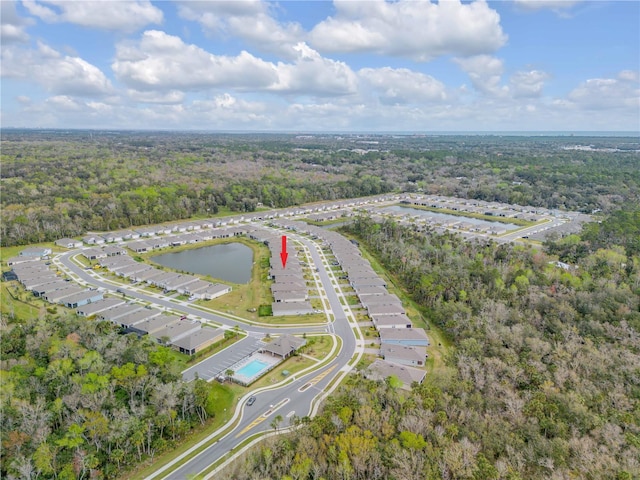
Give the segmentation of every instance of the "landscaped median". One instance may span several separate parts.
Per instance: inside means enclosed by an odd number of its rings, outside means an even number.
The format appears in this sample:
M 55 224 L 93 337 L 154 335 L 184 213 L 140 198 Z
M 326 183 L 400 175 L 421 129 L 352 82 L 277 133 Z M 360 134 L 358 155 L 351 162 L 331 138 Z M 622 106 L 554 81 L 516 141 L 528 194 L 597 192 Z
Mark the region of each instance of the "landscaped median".
M 304 358 L 304 360 L 293 366 L 289 364 L 290 359 L 268 373 L 264 380 L 260 380 L 253 385 L 264 385 L 250 390 L 234 384 L 226 384 L 232 389 L 235 399 L 230 404 L 234 409 L 233 415 L 226 424 L 221 425 L 218 421 L 213 423 L 191 437 L 176 449 L 159 456 L 153 464 L 123 477 L 123 479 L 140 480 L 145 479 L 149 480 L 161 474 L 165 476 L 180 467 L 234 429 L 241 420 L 242 407 L 250 395 L 282 387 L 304 375 L 310 374 L 326 365 L 334 359 L 341 350 L 342 342 L 338 336 L 326 335 L 308 335 L 308 339 L 321 337 L 328 338 L 333 341 L 313 344 L 320 346 L 312 352 L 304 354 L 311 356 L 320 355 L 326 351 L 325 357 L 314 360 L 300 356 L 295 356 L 291 358 Z M 276 383 L 270 383 L 270 378 L 281 378 L 283 370 L 289 370 L 289 375 Z M 256 435 L 263 435 L 269 432 L 261 432 Z M 324 343 L 331 346 L 328 350 Z M 225 411 L 231 412 L 231 408 Z
M 242 454 L 265 438 L 275 435 L 291 431 L 296 426 L 290 426 L 277 431 L 265 431 L 257 432 L 241 442 L 199 474 L 194 478 L 203 479 L 210 479 L 226 466 L 226 463 L 232 460 Z M 311 408 L 312 415 L 325 397 L 339 385 L 344 375 L 342 375 L 337 382 L 335 378 L 327 387 L 329 389 L 323 394 L 320 401 L 313 401 Z M 338 337 L 331 337 L 335 339 L 330 352 L 337 354 L 341 349 L 342 340 Z M 325 365 L 332 360 L 335 355 L 332 354 L 323 360 L 316 370 Z M 313 380 L 312 378 L 307 386 L 313 386 Z M 254 393 L 267 389 L 260 389 Z M 278 408 L 277 404 L 274 408 Z

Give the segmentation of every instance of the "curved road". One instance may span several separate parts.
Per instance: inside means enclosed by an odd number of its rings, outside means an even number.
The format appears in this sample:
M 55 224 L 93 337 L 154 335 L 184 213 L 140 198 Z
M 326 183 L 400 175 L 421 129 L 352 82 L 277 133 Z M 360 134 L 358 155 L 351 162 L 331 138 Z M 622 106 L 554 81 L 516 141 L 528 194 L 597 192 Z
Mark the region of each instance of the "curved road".
M 238 407 L 240 419 L 235 428 L 214 444 L 208 447 L 176 470 L 163 477 L 163 472 L 170 464 L 150 475 L 147 479 L 158 478 L 182 480 L 191 474 L 196 474 L 203 471 L 243 441 L 259 432 L 273 429 L 272 423 L 279 414 L 283 419 L 281 427 L 288 426 L 292 418 L 310 415 L 314 399 L 322 394 L 329 383 L 342 372 L 347 372 L 352 368 L 347 365 L 356 352 L 356 339 L 352 328 L 358 328 L 354 320 L 353 327 L 348 318 L 349 307 L 342 304 L 339 298 L 340 288 L 331 283 L 336 278 L 322 260 L 317 244 L 306 238 L 287 232 L 289 238 L 296 240 L 307 247 L 334 317 L 334 322 L 324 327 L 278 327 L 276 331 L 284 333 L 311 333 L 320 331 L 334 333 L 342 339 L 342 345 L 340 351 L 332 361 L 318 369 L 300 376 L 294 375 L 295 380 L 283 386 L 257 393 L 255 402 L 251 407 L 241 403 Z M 226 328 L 241 327 L 247 329 L 248 338 L 256 338 L 272 332 L 277 328 L 255 326 L 191 307 L 182 303 L 178 304 L 165 298 L 161 298 L 122 286 L 117 287 L 93 275 L 72 261 L 71 257 L 77 254 L 77 249 L 58 256 L 55 260 L 64 270 L 88 284 L 112 291 L 118 288 L 131 297 L 199 317 L 222 325 Z

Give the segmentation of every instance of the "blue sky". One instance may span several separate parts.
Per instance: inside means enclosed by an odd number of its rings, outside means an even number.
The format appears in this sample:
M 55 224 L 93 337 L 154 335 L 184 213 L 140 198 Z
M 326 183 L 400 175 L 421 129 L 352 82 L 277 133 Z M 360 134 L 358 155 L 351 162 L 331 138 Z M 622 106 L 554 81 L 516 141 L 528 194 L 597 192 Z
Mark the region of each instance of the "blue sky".
M 271 2 L 251 0 L 188 2 L 29 0 L 16 2 L 2 0 L 2 86 L 1 126 L 8 127 L 302 131 L 640 131 L 640 1 L 512 0 L 503 2 L 402 0 Z

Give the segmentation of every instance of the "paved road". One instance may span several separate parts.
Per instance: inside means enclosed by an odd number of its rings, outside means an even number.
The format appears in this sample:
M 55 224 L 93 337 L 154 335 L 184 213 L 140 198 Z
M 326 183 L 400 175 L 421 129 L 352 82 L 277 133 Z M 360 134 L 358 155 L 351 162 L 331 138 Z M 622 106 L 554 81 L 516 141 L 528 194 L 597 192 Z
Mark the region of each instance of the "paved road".
M 328 364 L 319 369 L 305 375 L 295 376 L 293 381 L 279 388 L 257 393 L 255 402 L 252 406 L 242 405 L 237 413 L 240 417 L 238 424 L 232 431 L 191 459 L 175 471 L 165 476 L 161 469 L 146 479 L 159 478 L 182 480 L 193 474 L 200 473 L 243 441 L 256 433 L 273 429 L 272 423 L 278 414 L 284 419 L 279 427 L 287 427 L 293 418 L 309 415 L 315 398 L 321 395 L 330 382 L 342 372 L 349 371 L 348 363 L 357 351 L 357 344 L 352 327 L 356 329 L 355 318 L 352 324 L 347 317 L 348 306 L 343 306 L 339 298 L 339 288 L 332 284 L 333 274 L 324 263 L 315 242 L 287 231 L 289 238 L 300 242 L 308 248 L 335 321 L 324 327 L 264 327 L 252 325 L 194 308 L 185 302 L 175 303 L 160 295 L 154 295 L 129 287 L 115 286 L 91 274 L 72 262 L 71 258 L 77 251 L 68 252 L 57 257 L 56 262 L 62 263 L 62 268 L 89 284 L 113 291 L 120 287 L 130 297 L 188 314 L 200 319 L 221 325 L 225 328 L 243 327 L 247 330 L 249 336 L 228 349 L 184 371 L 185 378 L 194 378 L 196 371 L 202 378 L 209 378 L 233 363 L 238 355 L 248 353 L 262 336 L 277 329 L 279 333 L 295 333 L 325 331 L 342 338 L 342 347 L 337 356 Z M 527 234 L 527 229 L 501 237 L 491 237 L 495 240 L 508 242 Z M 564 222 L 555 219 L 545 228 L 552 228 Z M 469 234 L 476 238 L 483 235 Z
M 338 354 L 330 363 L 315 371 L 298 377 L 292 382 L 282 387 L 256 394 L 256 402 L 251 406 L 241 405 L 240 421 L 234 430 L 170 474 L 163 477 L 161 471 L 147 478 L 185 479 L 189 474 L 201 472 L 245 439 L 258 432 L 271 430 L 273 419 L 280 414 L 284 418 L 281 427 L 287 427 L 293 418 L 309 415 L 315 398 L 322 394 L 327 385 L 339 374 L 349 370 L 348 363 L 356 351 L 356 341 L 353 330 L 343 306 L 332 283 L 333 273 L 325 266 L 315 242 L 288 232 L 289 237 L 305 245 L 308 249 L 335 321 L 327 326 L 277 328 L 278 333 L 328 332 L 341 338 L 342 346 Z M 247 329 L 248 336 L 228 349 L 184 371 L 185 379 L 194 378 L 196 371 L 201 378 L 211 378 L 253 350 L 264 334 L 272 332 L 276 329 L 245 324 L 209 312 L 205 312 L 183 303 L 178 304 L 163 297 L 141 292 L 133 286 L 116 286 L 102 279 L 93 272 L 83 269 L 70 259 L 78 251 L 70 251 L 57 257 L 55 262 L 65 270 L 88 284 L 112 291 L 119 289 L 125 292 L 127 296 L 184 313 L 231 328 L 238 326 Z
M 133 285 L 114 285 L 105 281 L 98 276 L 92 274 L 72 261 L 71 257 L 78 254 L 78 250 L 63 253 L 55 259 L 62 264 L 63 269 L 79 278 L 87 284 L 103 288 L 117 295 L 116 290 L 120 290 L 125 293 L 127 297 L 138 299 L 168 309 L 182 312 L 195 317 L 201 318 L 207 321 L 221 325 L 225 328 L 240 328 L 251 334 L 273 334 L 275 329 L 278 333 L 289 333 L 293 334 L 305 332 L 324 332 L 326 327 L 315 326 L 305 327 L 280 327 L 274 326 L 264 327 L 238 321 L 190 306 L 185 302 L 177 303 L 162 295 L 155 295 L 140 291 Z
M 290 238 L 297 239 L 308 247 L 315 265 L 335 319 L 332 325 L 335 332 L 342 340 L 342 348 L 334 360 L 320 369 L 298 378 L 292 383 L 280 388 L 257 394 L 255 403 L 251 406 L 242 405 L 242 417 L 237 427 L 223 438 L 190 460 L 178 469 L 163 478 L 174 480 L 183 480 L 189 475 L 201 472 L 244 440 L 258 432 L 272 430 L 271 424 L 276 416 L 280 415 L 285 419 L 280 426 L 286 427 L 294 416 L 302 417 L 310 414 L 312 402 L 340 372 L 348 369 L 347 365 L 356 350 L 356 339 L 339 298 L 331 282 L 330 274 L 325 267 L 315 245 L 309 240 L 288 233 Z M 282 401 L 287 401 L 283 405 L 278 406 Z M 270 407 L 275 406 L 277 411 Z M 305 390 L 299 391 L 306 386 Z

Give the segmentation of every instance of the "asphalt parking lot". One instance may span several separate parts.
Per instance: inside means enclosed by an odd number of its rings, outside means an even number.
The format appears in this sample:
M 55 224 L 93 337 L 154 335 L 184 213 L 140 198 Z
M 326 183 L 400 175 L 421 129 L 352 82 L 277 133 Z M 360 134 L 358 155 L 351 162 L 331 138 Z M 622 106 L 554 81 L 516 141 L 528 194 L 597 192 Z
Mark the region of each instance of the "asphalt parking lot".
M 183 380 L 188 381 L 195 379 L 197 373 L 198 377 L 208 381 L 225 372 L 228 368 L 260 347 L 264 343 L 259 339 L 248 335 L 247 337 L 218 353 L 210 357 L 188 369 L 183 372 Z

